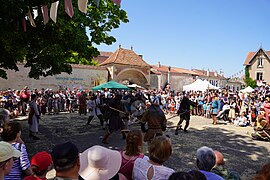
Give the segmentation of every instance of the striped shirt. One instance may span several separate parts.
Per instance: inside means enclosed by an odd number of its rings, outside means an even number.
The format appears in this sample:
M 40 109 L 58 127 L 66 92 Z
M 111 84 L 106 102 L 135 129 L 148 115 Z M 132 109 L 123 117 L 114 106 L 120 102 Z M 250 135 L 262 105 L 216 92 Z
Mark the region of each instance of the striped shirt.
M 26 150 L 26 146 L 23 144 L 17 143 L 13 143 L 12 145 L 13 147 L 21 152 L 21 156 L 15 160 L 14 159 L 14 163 L 10 172 L 9 175 L 4 177 L 5 180 L 21 180 L 22 178 L 22 172 L 30 167 L 30 163 L 28 157 L 27 151 Z

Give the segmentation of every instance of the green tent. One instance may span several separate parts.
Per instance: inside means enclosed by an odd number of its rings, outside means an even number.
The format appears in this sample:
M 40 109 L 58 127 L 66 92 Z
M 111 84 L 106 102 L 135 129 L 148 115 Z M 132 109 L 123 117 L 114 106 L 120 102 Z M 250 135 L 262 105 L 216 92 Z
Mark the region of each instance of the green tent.
M 112 89 L 119 89 L 126 90 L 130 89 L 126 86 L 122 84 L 116 82 L 112 80 L 108 82 L 94 87 L 93 86 L 92 90 L 97 90 Z

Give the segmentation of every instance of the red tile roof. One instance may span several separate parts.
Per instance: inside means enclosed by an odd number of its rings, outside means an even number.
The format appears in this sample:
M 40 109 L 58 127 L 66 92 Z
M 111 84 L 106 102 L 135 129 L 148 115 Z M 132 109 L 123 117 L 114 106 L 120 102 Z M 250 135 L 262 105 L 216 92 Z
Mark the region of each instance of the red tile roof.
M 197 73 L 187 69 L 179 68 L 175 67 L 171 67 L 171 68 L 170 72 L 173 73 L 188 74 L 194 75 L 198 75 Z M 168 72 L 168 68 L 170 67 L 164 65 L 160 65 L 160 67 L 156 65 L 152 65 L 152 69 L 154 69 L 153 73 L 155 71 L 162 72 L 166 72 L 166 73 Z
M 257 53 L 258 52 L 260 52 L 258 51 L 256 52 L 249 52 L 245 60 L 244 65 L 250 65 L 250 63 L 252 59 Z M 270 51 L 264 51 L 269 58 L 270 56 Z
M 119 48 L 107 59 L 102 63 L 99 65 L 102 66 L 108 64 L 114 63 L 115 64 L 121 64 L 132 65 L 139 66 L 150 67 L 150 65 L 145 62 L 142 58 L 142 57 L 138 55 L 132 50 L 125 49 L 121 48 Z
M 193 69 L 192 71 L 196 72 L 199 76 L 207 76 L 207 71 L 205 70 Z M 213 77 L 224 78 L 226 78 L 222 75 L 213 71 L 209 71 L 209 77 Z M 215 74 L 215 72 L 216 73 L 216 77 Z
M 100 51 L 100 55 L 98 55 L 98 56 L 93 58 L 93 60 L 97 61 L 99 65 L 100 64 L 102 63 L 108 58 L 110 58 L 108 57 L 114 53 L 110 52 Z

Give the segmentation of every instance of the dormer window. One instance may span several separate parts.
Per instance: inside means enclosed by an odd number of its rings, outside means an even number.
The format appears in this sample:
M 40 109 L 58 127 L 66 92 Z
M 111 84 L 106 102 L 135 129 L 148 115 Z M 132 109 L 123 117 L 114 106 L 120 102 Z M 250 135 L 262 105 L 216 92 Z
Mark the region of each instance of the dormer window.
M 262 58 L 258 58 L 258 66 L 256 67 L 262 68 L 263 67 L 263 63 Z

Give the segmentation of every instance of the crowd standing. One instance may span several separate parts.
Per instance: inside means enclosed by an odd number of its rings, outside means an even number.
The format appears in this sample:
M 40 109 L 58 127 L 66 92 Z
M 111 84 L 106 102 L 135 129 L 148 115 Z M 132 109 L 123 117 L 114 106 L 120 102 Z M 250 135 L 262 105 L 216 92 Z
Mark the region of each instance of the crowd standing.
M 196 163 L 193 167 L 198 169 L 185 172 L 176 172 L 173 168 L 164 166 L 164 162 L 168 160 L 172 154 L 172 146 L 170 137 L 162 134 L 166 129 L 166 114 L 173 116 L 179 115 L 180 119 L 175 132 L 176 136 L 185 119 L 184 133 L 188 131 L 190 115 L 212 118 L 212 125 L 217 125 L 220 118 L 239 127 L 254 126 L 254 132 L 251 136 L 255 139 L 269 140 L 270 128 L 270 95 L 269 86 L 257 88 L 253 93 L 232 92 L 226 89 L 217 91 L 197 92 L 174 92 L 169 89 L 157 90 L 139 90 L 135 91 L 107 90 L 95 92 L 76 90 L 60 90 L 55 92 L 50 89 L 30 90 L 26 87 L 19 91 L 10 89 L 0 92 L 1 100 L 1 106 L 0 119 L 1 127 L 0 131 L 2 140 L 0 144 L 0 178 L 16 180 L 23 179 L 29 180 L 34 179 L 46 179 L 46 173 L 54 167 L 56 174 L 54 180 L 71 179 L 83 179 L 87 180 L 104 179 L 215 179 L 239 179 L 239 174 L 226 168 L 222 153 L 205 146 L 198 149 L 196 155 Z M 65 111 L 73 113 L 76 109 L 80 115 L 90 113 L 86 124 L 90 126 L 94 116 L 99 119 L 101 128 L 107 128 L 102 142 L 107 144 L 110 134 L 118 130 L 122 130 L 123 137 L 126 141 L 126 149 L 120 152 L 96 145 L 89 148 L 80 154 L 75 144 L 69 142 L 55 146 L 50 153 L 46 152 L 38 152 L 29 160 L 27 152 L 27 148 L 21 138 L 21 127 L 18 122 L 9 120 L 22 115 L 28 115 L 29 136 L 35 140 L 40 140 L 37 136 L 39 120 L 45 114 L 58 114 Z M 254 178 L 261 178 L 270 179 L 269 165 L 265 165 Z M 140 122 L 142 131 L 132 130 L 126 134 L 124 129 L 133 122 Z M 143 141 L 148 143 L 149 155 L 143 154 Z

